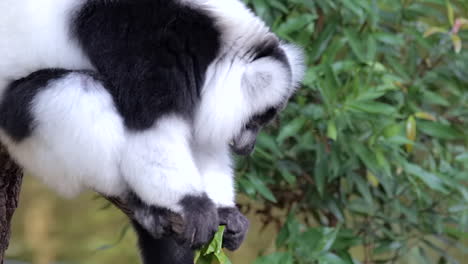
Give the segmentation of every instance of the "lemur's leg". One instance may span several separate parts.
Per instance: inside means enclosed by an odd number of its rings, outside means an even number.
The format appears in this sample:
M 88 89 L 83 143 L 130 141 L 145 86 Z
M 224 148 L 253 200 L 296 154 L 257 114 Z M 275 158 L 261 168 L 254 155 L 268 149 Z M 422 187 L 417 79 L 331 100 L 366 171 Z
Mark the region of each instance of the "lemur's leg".
M 140 207 L 137 202 L 133 208 L 135 212 L 136 220 L 156 237 L 160 237 L 165 231 L 160 229 L 161 217 L 157 210 L 152 213 L 145 204 L 155 207 L 166 208 L 182 216 L 184 229 L 179 239 L 195 248 L 199 247 L 208 242 L 212 238 L 218 227 L 218 215 L 215 205 L 206 194 L 202 179 L 193 159 L 190 145 L 191 139 L 191 127 L 189 122 L 175 115 L 171 115 L 158 119 L 152 128 L 141 131 L 127 132 L 127 141 L 124 149 L 120 166 L 123 176 L 130 187 L 143 202 Z
M 235 250 L 239 248 L 245 237 L 249 226 L 249 222 L 245 216 L 241 214 L 235 204 L 234 172 L 232 166 L 232 160 L 230 154 L 229 147 L 224 145 L 208 147 L 205 143 L 203 146 L 195 146 L 194 149 L 196 160 L 205 184 L 205 189 L 208 195 L 214 202 L 218 209 L 218 214 L 220 221 L 220 225 L 225 225 L 226 229 L 223 238 L 223 246 L 230 250 Z
M 97 79 L 88 72 L 76 72 L 54 69 L 48 69 L 35 72 L 26 77 L 11 83 L 3 95 L 0 104 L 0 135 L 2 142 L 7 146 L 9 152 L 26 171 L 41 178 L 49 185 L 65 196 L 71 196 L 75 195 L 84 188 L 91 188 L 103 194 L 117 196 L 122 194 L 127 188 L 118 171 L 118 163 L 124 140 L 124 129 L 122 121 L 114 106 L 112 98 Z

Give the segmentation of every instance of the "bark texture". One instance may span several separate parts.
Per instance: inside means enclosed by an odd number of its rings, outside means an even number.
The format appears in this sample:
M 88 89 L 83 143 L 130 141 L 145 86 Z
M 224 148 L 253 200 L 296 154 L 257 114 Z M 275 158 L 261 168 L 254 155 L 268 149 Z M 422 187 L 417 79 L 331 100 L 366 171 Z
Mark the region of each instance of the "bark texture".
M 16 208 L 18 207 L 19 195 L 21 187 L 23 173 L 19 166 L 11 159 L 6 150 L 1 144 L 0 146 L 0 263 L 3 264 L 5 252 L 8 247 L 11 233 L 11 221 Z

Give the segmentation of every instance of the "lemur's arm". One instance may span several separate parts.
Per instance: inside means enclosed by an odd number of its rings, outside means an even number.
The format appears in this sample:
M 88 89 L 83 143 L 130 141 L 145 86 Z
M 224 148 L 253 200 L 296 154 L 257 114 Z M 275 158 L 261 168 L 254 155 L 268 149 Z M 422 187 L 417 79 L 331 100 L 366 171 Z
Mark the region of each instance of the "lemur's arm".
M 181 215 L 184 220 L 185 229 L 180 239 L 195 248 L 200 247 L 211 239 L 218 227 L 218 216 L 215 205 L 206 194 L 202 179 L 193 159 L 190 146 L 191 130 L 188 122 L 177 116 L 169 116 L 158 119 L 153 127 L 144 131 L 129 132 L 127 138 L 120 166 L 122 174 L 132 190 L 143 203 L 135 203 L 134 207 L 136 219 L 148 230 L 152 231 L 155 236 L 161 236 L 160 228 L 161 222 L 158 214 L 147 210 L 147 206 L 166 208 Z
M 245 216 L 241 214 L 235 204 L 235 193 L 234 172 L 232 166 L 232 160 L 228 145 L 221 145 L 210 147 L 207 145 L 195 147 L 194 154 L 205 184 L 205 189 L 207 194 L 217 206 L 220 225 L 225 225 L 226 229 L 223 238 L 223 246 L 231 250 L 235 250 L 239 248 L 245 237 L 249 226 L 249 222 Z

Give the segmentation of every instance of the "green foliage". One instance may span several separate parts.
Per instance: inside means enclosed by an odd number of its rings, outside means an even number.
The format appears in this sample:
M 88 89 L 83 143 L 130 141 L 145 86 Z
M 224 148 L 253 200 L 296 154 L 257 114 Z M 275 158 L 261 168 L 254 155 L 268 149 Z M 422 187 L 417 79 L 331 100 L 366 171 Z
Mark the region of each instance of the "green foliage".
M 215 235 L 211 242 L 207 245 L 206 245 L 200 250 L 196 252 L 194 263 L 199 264 L 214 264 L 212 263 L 221 264 L 231 264 L 230 260 L 226 256 L 222 248 L 222 242 L 223 234 L 225 230 L 225 226 L 220 226 L 218 231 Z
M 261 212 L 270 223 L 280 221 L 284 224 L 278 234 L 276 253 L 259 258 L 255 264 L 272 263 L 394 263 L 406 258 L 412 263 L 459 263 L 446 252 L 447 246 L 456 246 L 465 251 L 457 242 L 468 237 L 468 134 L 468 69 L 467 32 L 468 1 L 461 0 L 247 0 L 248 4 L 266 21 L 280 37 L 304 47 L 306 51 L 308 69 L 303 86 L 289 105 L 274 128 L 259 137 L 256 151 L 253 157 L 240 161 L 239 189 L 248 196 L 265 202 L 265 209 Z M 286 220 L 270 212 L 278 208 L 289 213 Z M 351 256 L 351 248 L 356 248 L 363 252 L 361 257 Z

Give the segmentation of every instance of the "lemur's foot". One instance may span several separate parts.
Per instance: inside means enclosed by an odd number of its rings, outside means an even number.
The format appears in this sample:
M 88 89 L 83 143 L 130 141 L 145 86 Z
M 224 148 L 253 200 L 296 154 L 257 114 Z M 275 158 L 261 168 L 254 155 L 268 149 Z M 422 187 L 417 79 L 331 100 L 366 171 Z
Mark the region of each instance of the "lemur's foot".
M 219 224 L 218 213 L 214 204 L 206 195 L 198 196 L 186 196 L 179 202 L 182 209 L 182 214 L 176 213 L 168 209 L 160 207 L 147 205 L 140 200 L 137 196 L 133 194 L 129 196 L 127 201 L 133 212 L 133 218 L 154 237 L 157 238 L 172 236 L 178 243 L 187 245 L 193 249 L 197 249 L 202 247 L 212 239 L 218 228 Z
M 179 243 L 188 244 L 192 249 L 196 249 L 200 248 L 209 242 L 214 236 L 218 229 L 219 223 L 218 212 L 213 202 L 205 194 L 201 196 L 187 196 L 182 199 L 180 203 L 183 209 L 184 228 L 182 233 L 176 237 Z
M 233 251 L 239 248 L 242 243 L 243 242 L 249 227 L 249 222 L 247 218 L 235 207 L 226 207 L 218 209 L 219 221 L 220 219 L 219 225 L 225 225 L 226 227 L 223 237 L 223 246 L 229 250 Z

